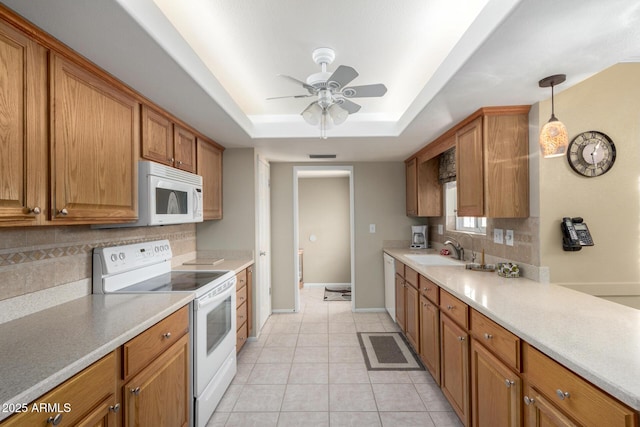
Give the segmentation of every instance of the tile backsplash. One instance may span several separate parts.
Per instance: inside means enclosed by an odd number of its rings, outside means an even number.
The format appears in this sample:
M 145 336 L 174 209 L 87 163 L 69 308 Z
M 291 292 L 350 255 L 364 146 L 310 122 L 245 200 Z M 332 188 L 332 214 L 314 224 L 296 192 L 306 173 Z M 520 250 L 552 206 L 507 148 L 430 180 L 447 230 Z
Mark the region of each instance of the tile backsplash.
M 108 229 L 93 229 L 88 226 L 29 227 L 0 229 L 0 301 L 52 288 L 74 282 L 90 281 L 92 273 L 92 248 L 163 239 L 168 239 L 171 243 L 173 254 L 177 256 L 196 251 L 196 224 L 184 224 L 167 226 Z

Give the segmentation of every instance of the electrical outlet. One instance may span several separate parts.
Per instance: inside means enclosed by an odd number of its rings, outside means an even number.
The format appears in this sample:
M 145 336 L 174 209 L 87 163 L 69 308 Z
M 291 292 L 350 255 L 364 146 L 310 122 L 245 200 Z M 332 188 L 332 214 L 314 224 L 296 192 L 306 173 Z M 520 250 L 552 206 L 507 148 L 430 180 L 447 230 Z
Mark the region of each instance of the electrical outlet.
M 506 230 L 505 235 L 505 242 L 507 246 L 514 246 L 514 231 L 512 230 Z
M 376 224 L 369 224 L 369 232 L 371 233 L 375 233 L 376 231 Z
M 439 235 L 443 235 L 443 226 L 442 224 L 438 224 L 438 233 Z
M 501 244 L 503 244 L 503 229 L 496 229 L 498 228 L 494 229 L 494 243 Z

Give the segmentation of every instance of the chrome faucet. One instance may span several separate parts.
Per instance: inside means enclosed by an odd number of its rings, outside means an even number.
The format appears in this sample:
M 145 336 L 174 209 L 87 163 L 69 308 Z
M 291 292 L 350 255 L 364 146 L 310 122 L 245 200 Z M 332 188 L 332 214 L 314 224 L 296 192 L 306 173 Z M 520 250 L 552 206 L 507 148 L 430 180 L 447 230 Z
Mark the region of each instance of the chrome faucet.
M 448 237 L 446 241 L 445 239 L 444 245 L 451 245 L 454 250 L 456 255 L 456 259 L 465 261 L 464 260 L 464 250 L 460 243 L 454 239 L 450 237 Z

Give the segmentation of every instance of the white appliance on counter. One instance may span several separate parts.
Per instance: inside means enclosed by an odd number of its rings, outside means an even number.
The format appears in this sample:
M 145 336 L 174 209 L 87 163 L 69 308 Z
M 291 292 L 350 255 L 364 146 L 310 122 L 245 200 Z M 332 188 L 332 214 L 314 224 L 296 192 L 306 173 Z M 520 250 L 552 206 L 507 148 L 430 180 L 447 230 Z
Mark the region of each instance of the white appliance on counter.
M 395 311 L 395 262 L 394 258 L 387 254 L 383 252 L 384 266 L 384 274 L 385 296 L 385 308 L 395 323 L 396 320 Z
M 115 228 L 141 226 L 151 226 L 203 222 L 203 195 L 202 191 L 203 181 L 202 176 L 150 161 L 142 160 L 138 162 L 138 221 L 131 223 L 97 225 L 93 228 Z
M 192 362 L 191 391 L 194 404 L 190 412 L 190 426 L 204 427 L 236 374 L 236 277 L 234 272 L 225 270 L 191 271 L 171 270 L 172 251 L 168 239 L 150 242 L 93 249 L 93 293 L 108 293 L 191 292 L 195 294 L 190 315 L 190 337 Z

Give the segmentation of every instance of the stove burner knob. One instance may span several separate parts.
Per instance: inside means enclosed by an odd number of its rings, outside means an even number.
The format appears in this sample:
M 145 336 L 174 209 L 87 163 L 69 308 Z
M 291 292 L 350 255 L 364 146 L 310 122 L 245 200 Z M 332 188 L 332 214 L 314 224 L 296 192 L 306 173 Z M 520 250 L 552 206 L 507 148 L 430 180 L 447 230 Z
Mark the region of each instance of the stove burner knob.
M 110 258 L 112 260 L 110 261 L 116 262 L 117 260 L 117 256 L 114 252 L 114 254 L 112 254 Z
M 154 249 L 156 253 L 159 252 L 159 247 L 157 246 L 156 245 Z
M 170 245 L 166 244 L 164 245 L 164 249 L 168 251 L 169 250 L 169 246 Z
M 125 254 L 124 252 L 120 252 L 119 254 L 119 258 L 120 260 L 124 260 L 125 258 Z

